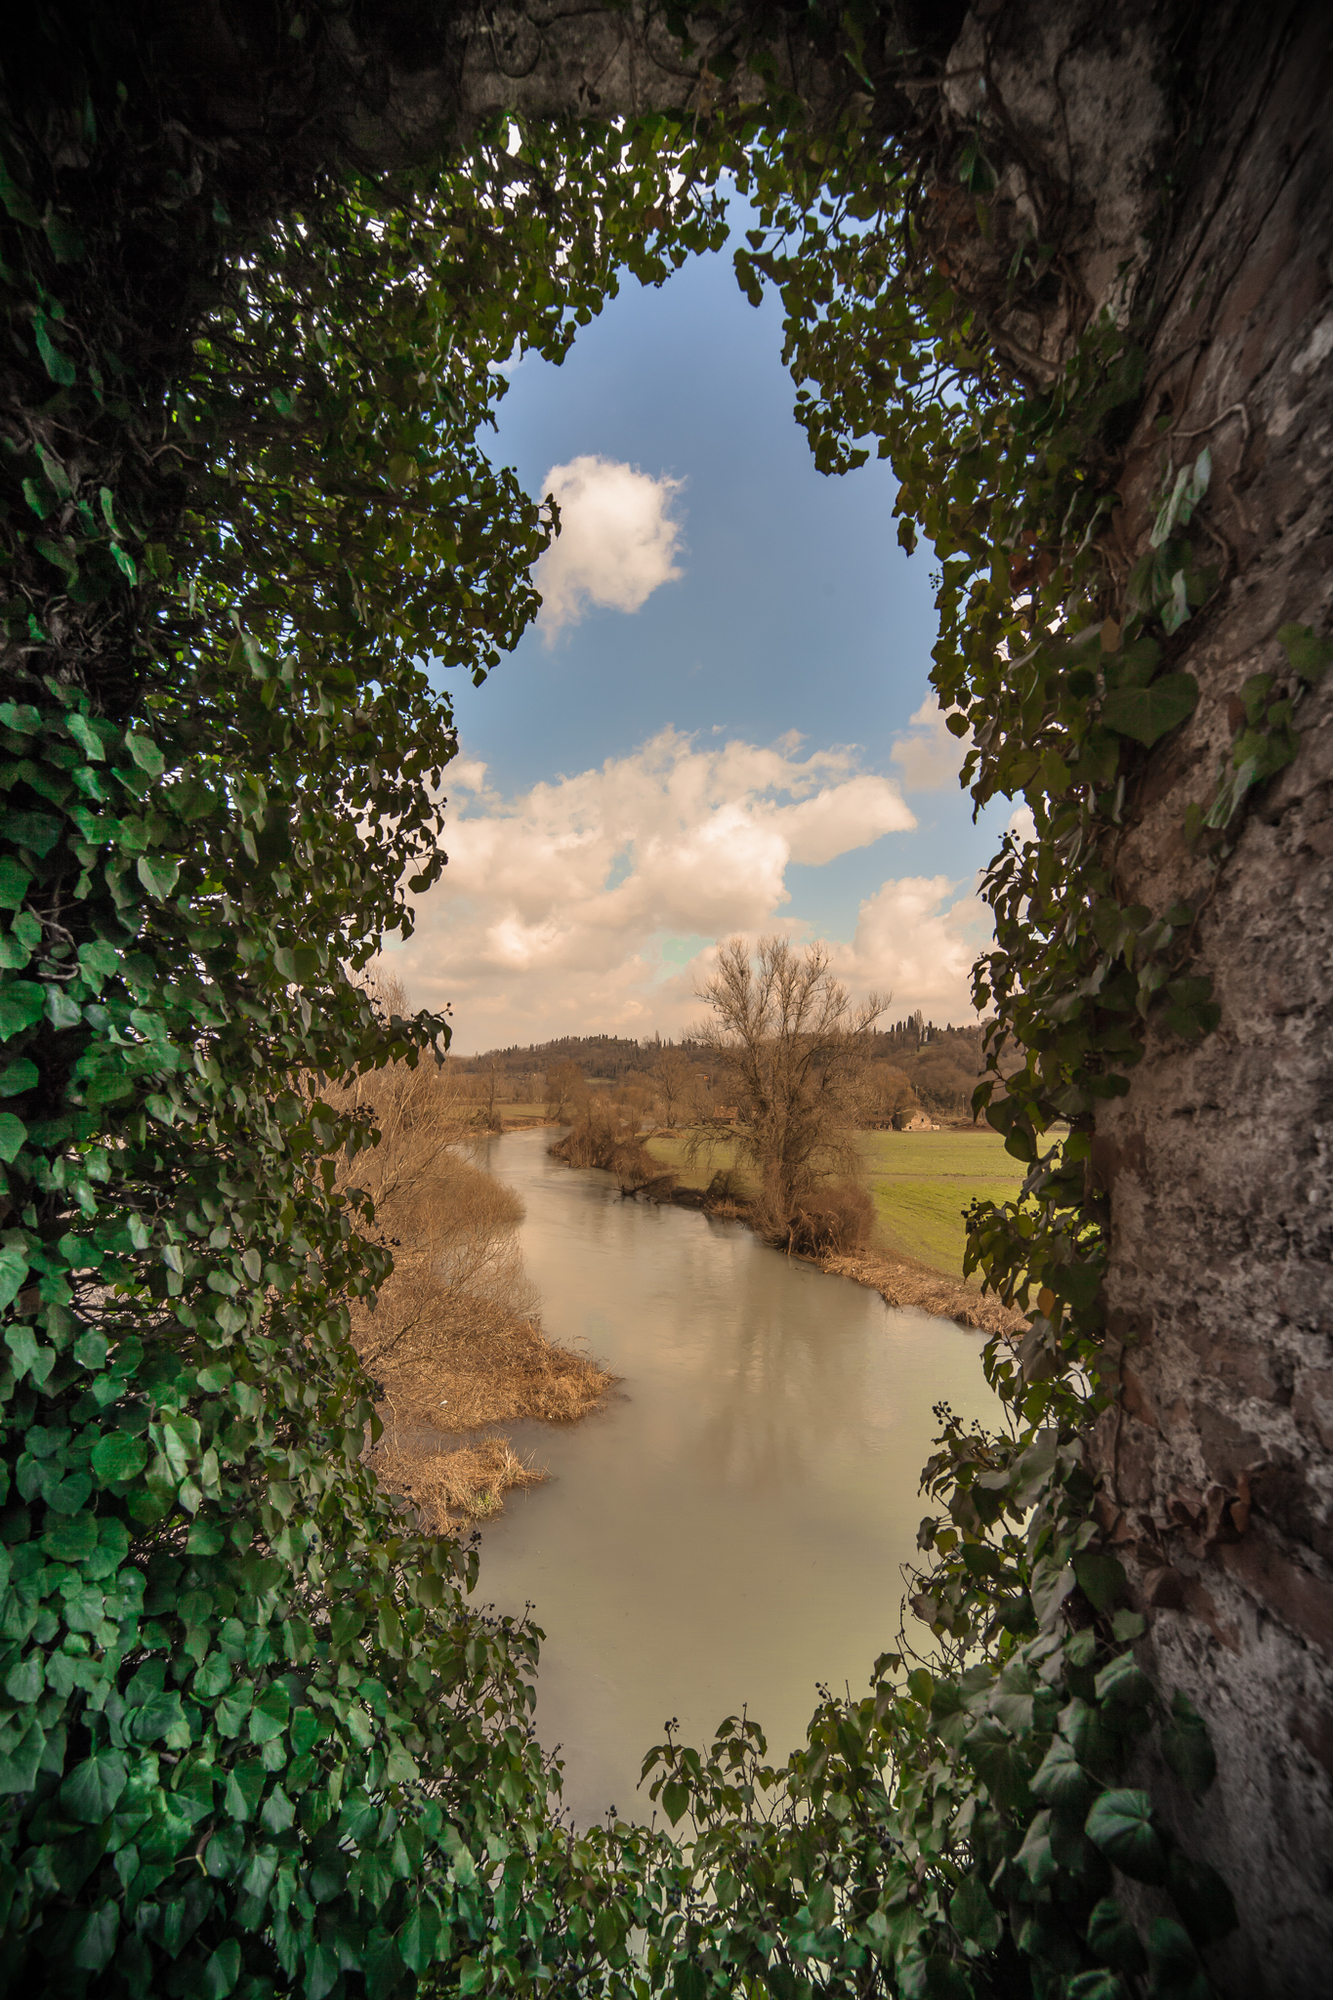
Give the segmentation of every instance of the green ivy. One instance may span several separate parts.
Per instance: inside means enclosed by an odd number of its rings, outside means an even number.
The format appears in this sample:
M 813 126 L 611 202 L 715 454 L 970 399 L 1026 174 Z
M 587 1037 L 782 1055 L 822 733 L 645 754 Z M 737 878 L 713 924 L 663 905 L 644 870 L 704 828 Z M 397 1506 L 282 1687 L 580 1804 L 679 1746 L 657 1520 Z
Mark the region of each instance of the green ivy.
M 8 395 L 1 425 L 4 815 L 0 825 L 0 1304 L 6 1308 L 0 1477 L 0 1896 L 5 1984 L 44 1993 L 390 1994 L 437 1968 L 452 1990 L 537 1992 L 566 1977 L 620 1993 L 631 1930 L 657 1925 L 666 1890 L 640 1863 L 641 1830 L 574 1841 L 553 1814 L 559 1784 L 531 1731 L 536 1629 L 473 1609 L 476 1551 L 420 1534 L 362 1463 L 378 1421 L 349 1337 L 347 1300 L 372 1295 L 387 1272 L 368 1204 L 333 1196 L 330 1155 L 374 1142 L 370 1121 L 334 1114 L 319 1084 L 447 1047 L 445 1019 L 378 1020 L 348 975 L 398 931 L 441 866 L 442 785 L 457 743 L 433 659 L 483 680 L 537 610 L 528 572 L 555 525 L 479 447 L 516 348 L 559 355 L 628 268 L 654 283 L 721 226 L 709 186 L 672 187 L 672 131 L 490 133 L 450 172 L 384 189 L 350 176 L 271 213 L 217 154 L 159 116 L 150 55 L 114 17 L 41 8 L 24 31 L 45 61 L 6 67 L 0 268 Z

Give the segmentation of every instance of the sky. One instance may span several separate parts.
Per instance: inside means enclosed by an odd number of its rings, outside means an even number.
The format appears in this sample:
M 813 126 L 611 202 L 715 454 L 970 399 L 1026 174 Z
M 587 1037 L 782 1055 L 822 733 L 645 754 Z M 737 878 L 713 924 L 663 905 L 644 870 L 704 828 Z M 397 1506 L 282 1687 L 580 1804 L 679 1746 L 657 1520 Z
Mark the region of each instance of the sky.
M 449 864 L 441 883 L 417 900 L 415 936 L 388 954 L 414 1006 L 451 1007 L 457 1053 L 586 1033 L 678 1037 L 704 1012 L 696 993 L 720 941 L 779 932 L 802 944 L 821 939 L 852 994 L 888 993 L 891 1019 L 920 1008 L 935 1021 L 970 1019 L 969 965 L 989 931 L 974 890 L 1008 815 L 992 808 L 977 827 L 956 779 L 964 749 L 945 729 L 927 680 L 936 630 L 929 546 L 908 558 L 895 542 L 893 473 L 878 461 L 834 479 L 819 473 L 792 413 L 793 385 L 781 362 L 781 309 L 771 294 L 757 310 L 742 297 L 727 250 L 694 259 L 659 289 L 628 279 L 558 367 L 528 355 L 512 371 L 489 449 L 537 497 L 556 492 L 563 532 L 537 566 L 542 615 L 480 689 L 441 666 L 438 678 L 454 702 L 462 753 L 447 775 Z

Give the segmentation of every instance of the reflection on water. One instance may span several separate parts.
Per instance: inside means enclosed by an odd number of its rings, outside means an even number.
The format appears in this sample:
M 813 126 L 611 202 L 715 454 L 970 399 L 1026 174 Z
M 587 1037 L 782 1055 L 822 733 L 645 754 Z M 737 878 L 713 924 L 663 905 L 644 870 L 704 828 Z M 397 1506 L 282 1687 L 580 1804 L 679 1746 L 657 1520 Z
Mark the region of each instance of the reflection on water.
M 568 1429 L 522 1424 L 508 1434 L 552 1473 L 548 1485 L 508 1497 L 505 1515 L 484 1529 L 480 1597 L 515 1612 L 529 1599 L 545 1632 L 536 1719 L 543 1743 L 562 1745 L 567 1801 L 584 1824 L 614 1803 L 624 1813 L 647 1813 L 648 1801 L 634 1790 L 644 1754 L 672 1715 L 696 1743 L 745 1703 L 780 1755 L 803 1738 L 819 1682 L 863 1690 L 875 1655 L 895 1644 L 903 1564 L 911 1559 L 923 1506 L 916 1489 L 941 1398 L 966 1417 L 994 1415 L 995 1403 L 981 1373 L 979 1337 L 920 1314 L 889 1310 L 875 1293 L 769 1251 L 738 1223 L 710 1222 L 696 1213 L 623 1202 L 610 1175 L 574 1171 L 546 1157 L 550 1134 L 537 1129 L 492 1140 L 486 1165 L 520 1191 L 528 1207 L 522 1247 L 551 1338 L 587 1349 L 624 1379 L 602 1413 Z

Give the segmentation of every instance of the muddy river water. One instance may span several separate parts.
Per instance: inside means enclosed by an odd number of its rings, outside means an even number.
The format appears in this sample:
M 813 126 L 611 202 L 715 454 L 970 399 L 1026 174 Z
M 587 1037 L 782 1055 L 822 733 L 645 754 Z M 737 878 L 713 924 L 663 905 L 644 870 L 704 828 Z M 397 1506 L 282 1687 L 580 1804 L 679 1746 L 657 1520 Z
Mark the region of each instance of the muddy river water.
M 538 1129 L 492 1139 L 485 1164 L 520 1193 L 527 1207 L 522 1244 L 550 1337 L 589 1352 L 622 1379 L 601 1412 L 568 1429 L 531 1424 L 509 1430 L 517 1448 L 551 1473 L 547 1484 L 508 1496 L 505 1513 L 484 1529 L 478 1599 L 515 1612 L 529 1601 L 544 1632 L 537 1711 L 539 1737 L 565 1758 L 565 1801 L 585 1825 L 613 1804 L 623 1816 L 648 1816 L 647 1792 L 635 1792 L 643 1755 L 676 1716 L 687 1741 L 703 1742 L 722 1718 L 746 1705 L 778 1756 L 803 1739 L 820 1683 L 863 1692 L 875 1657 L 895 1644 L 902 1593 L 901 1566 L 912 1558 L 924 1504 L 917 1490 L 941 1399 L 966 1418 L 992 1416 L 996 1405 L 981 1373 L 981 1336 L 918 1313 L 888 1309 L 876 1293 L 771 1251 L 740 1224 L 622 1199 L 611 1175 L 570 1169 L 548 1157 L 550 1131 Z

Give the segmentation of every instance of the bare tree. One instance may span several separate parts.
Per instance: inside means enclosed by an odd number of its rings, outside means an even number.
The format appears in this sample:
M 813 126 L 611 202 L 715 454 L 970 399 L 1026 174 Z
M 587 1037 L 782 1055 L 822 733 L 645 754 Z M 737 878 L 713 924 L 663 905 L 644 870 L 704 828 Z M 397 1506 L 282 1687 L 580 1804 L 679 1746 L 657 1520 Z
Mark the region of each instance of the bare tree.
M 667 1126 L 672 1129 L 683 1117 L 688 1121 L 697 1103 L 700 1079 L 697 1067 L 680 1048 L 667 1044 L 662 1049 L 650 1073 L 662 1103 Z
M 553 1065 L 546 1071 L 545 1084 L 548 1117 L 556 1122 L 566 1122 L 572 1108 L 588 1095 L 587 1081 L 580 1066 L 571 1060 L 564 1060 Z
M 856 1171 L 852 1135 L 873 1025 L 887 1007 L 887 996 L 872 995 L 855 1008 L 830 970 L 826 948 L 816 943 L 797 953 L 787 940 L 772 936 L 761 939 L 754 954 L 745 938 L 733 938 L 720 951 L 717 972 L 697 991 L 712 1011 L 694 1037 L 714 1056 L 722 1072 L 722 1089 L 738 1106 L 733 1134 L 761 1179 L 760 1209 L 769 1222 L 781 1227 L 818 1180 Z
M 503 1120 L 497 1108 L 502 1092 L 507 1081 L 496 1059 L 492 1058 L 488 1063 L 485 1070 L 486 1125 L 489 1132 L 503 1130 Z

